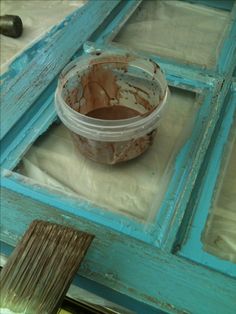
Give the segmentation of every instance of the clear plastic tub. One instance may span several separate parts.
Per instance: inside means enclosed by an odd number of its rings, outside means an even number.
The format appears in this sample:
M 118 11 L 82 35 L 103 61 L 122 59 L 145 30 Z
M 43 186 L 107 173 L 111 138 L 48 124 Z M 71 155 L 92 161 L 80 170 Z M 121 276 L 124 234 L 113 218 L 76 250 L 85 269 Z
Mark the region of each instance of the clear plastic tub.
M 160 115 L 166 102 L 168 87 L 162 71 L 158 65 L 151 60 L 129 55 L 116 55 L 108 53 L 99 53 L 99 55 L 90 55 L 82 57 L 68 64 L 60 76 L 55 96 L 55 104 L 58 115 L 66 127 L 71 131 L 75 145 L 82 154 L 95 161 L 107 164 L 114 164 L 132 159 L 144 153 L 152 143 L 160 119 Z

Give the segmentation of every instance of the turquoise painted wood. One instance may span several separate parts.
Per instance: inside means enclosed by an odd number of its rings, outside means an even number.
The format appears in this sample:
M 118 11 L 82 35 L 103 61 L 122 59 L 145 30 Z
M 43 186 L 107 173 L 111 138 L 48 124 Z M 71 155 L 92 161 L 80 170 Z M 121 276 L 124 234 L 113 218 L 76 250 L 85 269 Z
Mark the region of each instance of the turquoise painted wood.
M 21 194 L 2 188 L 3 201 L 2 206 L 8 210 L 3 211 L 1 240 L 14 246 L 18 238 L 24 231 L 30 222 L 36 218 L 48 220 L 78 228 L 96 234 L 96 237 L 79 272 L 81 276 L 85 277 L 154 307 L 159 308 L 171 313 L 185 313 L 234 314 L 236 303 L 235 297 L 236 283 L 234 279 L 217 272 L 193 263 L 187 260 L 162 251 L 152 246 L 126 236 L 119 232 L 115 232 L 98 224 L 94 224 L 86 219 L 82 219 L 77 216 L 34 200 Z M 7 211 L 11 212 L 10 216 Z
M 152 56 L 159 61 L 160 65 L 163 62 L 169 65 L 179 65 L 177 66 L 184 69 L 186 68 L 193 71 L 208 74 L 215 77 L 219 74 L 222 75 L 231 74 L 233 64 L 235 64 L 236 60 L 236 24 L 236 4 L 235 0 L 190 0 L 180 0 L 183 1 L 199 4 L 203 4 L 212 7 L 225 10 L 230 11 L 228 24 L 224 33 L 223 39 L 220 43 L 220 49 L 218 57 L 217 62 L 214 67 L 210 68 L 206 68 L 203 66 L 198 65 L 189 63 L 185 64 L 176 60 L 172 60 L 171 58 L 167 58 L 158 56 Z M 110 40 L 114 38 L 113 34 L 111 32 L 110 36 Z M 138 54 L 143 54 L 140 50 Z M 116 47 L 120 45 L 116 43 Z
M 228 29 L 223 42 L 221 46 L 218 62 L 216 67 L 216 71 L 222 74 L 229 75 L 231 75 L 232 71 L 233 70 L 236 63 L 236 3 L 234 0 L 234 4 L 231 11 L 230 17 L 230 21 Z
M 186 147 L 183 148 L 176 160 L 175 170 L 165 199 L 163 203 L 163 208 L 161 208 L 157 218 L 157 223 L 152 223 L 144 228 L 143 223 L 128 218 L 123 216 L 112 213 L 107 213 L 100 209 L 83 202 L 77 198 L 73 199 L 63 194 L 58 195 L 58 192 L 52 190 L 48 194 L 48 190 L 42 187 L 34 188 L 35 193 L 33 193 L 31 184 L 22 184 L 22 179 L 20 175 L 14 174 L 10 177 L 14 180 L 8 178 L 8 171 L 3 172 L 2 185 L 15 190 L 26 195 L 34 195 L 34 198 L 41 200 L 47 204 L 56 204 L 60 207 L 76 213 L 79 206 L 80 210 L 78 215 L 105 225 L 110 226 L 116 230 L 121 231 L 129 235 L 153 244 L 157 246 L 161 246 L 161 238 L 168 233 L 170 223 L 176 213 L 176 205 L 179 201 L 179 198 L 183 197 L 182 190 L 174 197 L 172 196 L 176 188 L 176 184 L 183 175 L 183 169 L 187 162 L 190 162 L 189 168 L 186 171 L 186 179 L 191 180 L 193 185 L 193 177 L 188 177 L 192 163 L 194 159 L 193 148 L 196 146 L 196 141 L 200 141 L 200 136 L 204 137 L 204 142 L 208 139 L 204 134 L 205 129 L 199 129 L 197 126 L 209 117 L 217 119 L 217 106 L 212 106 L 216 116 L 213 113 L 209 114 L 209 105 L 212 98 L 214 91 L 204 92 L 202 108 L 199 112 L 199 116 L 196 121 L 196 125 L 194 135 L 190 140 Z M 6 157 L 2 165 L 5 169 L 10 169 L 18 163 L 25 150 L 24 142 L 29 145 L 29 138 L 24 139 L 25 130 L 17 135 L 19 138 L 14 137 L 13 147 L 6 145 L 6 152 L 2 155 Z M 45 124 L 41 121 L 47 122 L 48 109 L 42 113 L 40 120 L 35 120 L 36 116 L 30 120 L 30 124 L 27 135 L 34 130 L 38 130 L 40 135 L 45 129 Z M 201 159 L 195 159 L 197 161 L 195 175 L 196 176 L 199 165 L 200 167 Z M 210 127 L 211 119 L 206 124 L 206 129 L 209 133 L 212 128 Z M 191 193 L 191 186 L 189 186 L 187 193 Z M 21 144 L 17 147 L 14 146 L 14 143 Z M 19 158 L 11 158 L 16 154 Z M 190 151 L 192 154 L 191 160 L 189 157 Z M 166 211 L 166 206 L 172 206 Z M 202 147 L 208 144 L 201 143 Z M 174 236 L 175 232 L 173 227 L 172 231 Z M 10 148 L 14 153 L 9 152 Z M 174 82 L 176 81 L 176 77 L 174 77 Z M 183 180 L 183 185 L 185 184 L 185 180 Z M 182 82 L 180 86 L 184 86 Z M 193 81 L 191 86 L 194 86 Z M 178 172 L 180 168 L 182 171 Z M 170 80 L 170 84 L 173 82 Z M 54 112 L 52 108 L 52 114 Z M 184 209 L 184 204 L 182 204 Z
M 199 227 L 188 233 L 191 214 L 188 203 L 199 200 L 197 192 L 207 187 L 206 180 L 213 189 L 214 181 L 205 176 L 203 183 L 199 183 L 199 172 L 204 161 L 211 166 L 211 161 L 206 158 L 206 153 L 218 122 L 224 119 L 223 123 L 227 123 L 230 118 L 223 119 L 224 103 L 231 85 L 233 71 L 236 64 L 235 55 L 235 5 L 231 9 L 231 20 L 222 45 L 218 64 L 215 69 L 203 69 L 196 66 L 183 64 L 148 53 L 139 53 L 160 63 L 165 72 L 170 85 L 187 90 L 193 91 L 198 94 L 200 107 L 191 136 L 181 150 L 176 158 L 172 177 L 160 209 L 154 220 L 145 227 L 141 221 L 109 212 L 76 198 L 71 198 L 51 188 L 45 188 L 12 171 L 31 144 L 57 119 L 53 105 L 53 100 L 58 72 L 70 59 L 75 58 L 84 53 L 81 48 L 84 42 L 90 40 L 84 46 L 85 53 L 90 53 L 96 50 L 133 51 L 111 43 L 112 39 L 141 1 L 117 1 L 90 1 L 85 7 L 71 15 L 43 39 L 17 58 L 3 78 L 2 88 L 3 92 L 14 85 L 12 91 L 4 100 L 2 109 L 6 119 L 2 125 L 1 184 L 2 189 L 1 204 L 1 240 L 9 245 L 15 246 L 16 242 L 33 219 L 38 218 L 69 225 L 96 234 L 96 239 L 80 271 L 80 280 L 77 284 L 99 294 L 99 287 L 104 286 L 111 291 L 110 299 L 122 304 L 122 294 L 128 297 L 126 304 L 130 309 L 141 302 L 140 309 L 137 313 L 143 314 L 160 309 L 170 313 L 223 313 L 230 314 L 236 311 L 236 282 L 233 263 L 224 262 L 212 256 L 204 255 L 199 240 L 202 226 L 208 212 L 207 208 L 203 214 L 197 206 L 194 224 Z M 43 72 L 45 79 L 33 84 Z M 38 53 L 46 55 L 40 61 L 36 60 Z M 16 111 L 16 104 L 9 108 L 9 103 L 15 104 L 14 100 L 21 110 Z M 78 42 L 73 41 L 78 32 L 80 36 Z M 60 58 L 65 52 L 65 47 L 69 47 L 64 58 Z M 26 74 L 25 79 L 20 78 L 22 72 Z M 33 67 L 35 71 L 24 72 Z M 143 303 L 153 308 L 145 308 Z
M 197 262 L 213 268 L 236 278 L 236 265 L 228 261 L 225 261 L 210 254 L 204 251 L 201 236 L 204 230 L 214 195 L 214 193 L 222 162 L 225 146 L 227 143 L 232 124 L 236 113 L 236 86 L 232 85 L 225 103 L 225 111 L 216 129 L 216 138 L 213 142 L 209 158 L 206 161 L 202 171 L 202 183 L 196 197 L 194 194 L 194 205 L 192 202 L 189 209 L 192 213 L 196 213 L 194 217 L 191 218 L 191 226 L 188 230 L 188 232 L 181 231 L 185 239 L 182 239 L 183 245 L 179 244 L 180 251 L 178 255 L 190 258 Z M 185 228 L 186 226 L 186 222 L 184 222 Z M 205 190 L 209 193 L 204 193 Z
M 146 304 L 136 300 L 124 294 L 118 292 L 94 281 L 82 276 L 77 274 L 73 280 L 72 284 L 92 293 L 97 295 L 105 300 L 114 302 L 115 304 L 123 307 L 129 309 L 135 313 L 146 314 L 164 314 L 165 312 L 152 307 Z M 13 250 L 13 246 L 10 246 L 5 243 L 0 242 L 1 252 L 3 257 L 9 256 Z
M 166 73 L 171 85 L 195 91 L 203 95 L 202 103 L 195 124 L 192 136 L 185 147 L 182 150 L 176 160 L 174 173 L 161 208 L 156 219 L 156 223 L 152 223 L 144 228 L 143 223 L 137 222 L 122 216 L 109 213 L 105 214 L 103 210 L 86 205 L 78 199 L 73 200 L 61 194 L 59 203 L 58 193 L 52 190 L 49 196 L 48 191 L 40 187 L 35 197 L 43 201 L 47 204 L 55 204 L 55 201 L 61 208 L 71 208 L 72 212 L 76 212 L 78 207 L 80 207 L 80 215 L 96 222 L 101 223 L 107 226 L 112 226 L 115 230 L 122 231 L 127 234 L 158 246 L 166 246 L 170 251 L 187 202 L 190 194 L 199 168 L 204 154 L 204 146 L 206 149 L 211 135 L 206 135 L 205 132 L 210 133 L 213 131 L 214 123 L 217 120 L 220 108 L 220 102 L 215 103 L 218 98 L 218 91 L 222 83 L 217 81 L 215 89 L 211 78 L 207 81 L 207 77 L 198 75 L 196 81 L 190 72 L 188 76 L 182 77 L 182 73 L 177 76 L 175 71 L 173 75 L 167 68 Z M 7 169 L 11 169 L 18 163 L 26 148 L 24 144 L 28 145 L 36 139 L 30 135 L 35 129 L 38 135 L 44 133 L 45 129 L 54 118 L 53 99 L 54 89 L 52 94 L 49 98 L 52 117 L 48 112 L 49 108 L 41 114 L 40 120 L 37 120 L 36 114 L 30 121 L 30 126 L 25 126 L 18 134 L 18 139 L 15 135 L 13 142 L 10 138 L 11 144 L 5 143 L 6 150 L 3 154 L 3 161 L 2 166 Z M 18 185 L 19 193 L 22 188 L 21 183 L 13 182 L 9 184 L 9 180 L 3 177 L 2 182 L 3 186 L 10 187 L 17 190 L 16 186 Z M 28 187 L 23 187 L 26 195 L 32 194 L 32 188 L 29 184 Z M 183 185 L 179 187 L 179 193 L 176 193 L 176 186 L 180 181 Z M 196 158 L 195 154 L 199 154 L 198 147 L 201 146 L 201 156 Z M 206 127 L 199 129 L 198 125 L 204 122 Z M 181 209 L 178 209 L 179 199 L 181 199 Z M 18 175 L 15 175 L 16 181 L 21 179 Z M 186 184 L 189 187 L 187 191 L 183 188 Z M 169 231 L 171 224 L 175 225 L 171 228 L 171 234 Z M 30 138 L 24 136 L 26 131 Z M 194 171 L 189 170 L 195 165 Z M 169 243 L 164 243 L 170 238 Z M 194 146 L 196 150 L 194 154 L 193 150 Z M 182 171 L 186 166 L 186 172 Z M 87 46 L 87 50 L 92 48 Z M 14 155 L 8 151 L 13 151 Z M 172 219 L 176 220 L 174 224 Z M 191 158 L 188 157 L 191 153 Z
M 1 115 L 2 119 L 1 126 L 1 139 L 7 133 L 14 124 L 25 112 L 59 72 L 69 61 L 73 55 L 80 47 L 83 43 L 101 24 L 111 12 L 119 3 L 119 0 L 101 1 L 91 1 L 81 8 L 76 11 L 67 18 L 58 26 L 52 29 L 48 35 L 47 35 L 34 46 L 26 51 L 23 55 L 16 60 L 8 72 L 3 78 L 2 89 L 2 94 Z M 86 17 L 90 15 L 89 19 Z

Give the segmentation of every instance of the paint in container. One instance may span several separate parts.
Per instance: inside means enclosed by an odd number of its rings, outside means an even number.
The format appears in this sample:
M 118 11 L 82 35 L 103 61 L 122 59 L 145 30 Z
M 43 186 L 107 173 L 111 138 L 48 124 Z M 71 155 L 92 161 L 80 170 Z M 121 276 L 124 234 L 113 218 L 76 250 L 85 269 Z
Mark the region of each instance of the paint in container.
M 58 115 L 63 123 L 71 132 L 75 145 L 83 155 L 97 162 L 107 164 L 115 164 L 135 158 L 145 152 L 152 143 L 155 136 L 160 118 L 166 103 L 168 88 L 163 72 L 155 62 L 138 56 L 114 54 L 110 53 L 99 53 L 99 55 L 89 55 L 78 58 L 66 66 L 59 77 L 55 98 L 55 104 Z

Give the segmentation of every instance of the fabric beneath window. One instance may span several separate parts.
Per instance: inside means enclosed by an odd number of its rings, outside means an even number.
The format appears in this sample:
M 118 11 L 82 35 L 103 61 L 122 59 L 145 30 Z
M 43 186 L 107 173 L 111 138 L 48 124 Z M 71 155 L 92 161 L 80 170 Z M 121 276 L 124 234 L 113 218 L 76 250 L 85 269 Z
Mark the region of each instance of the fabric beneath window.
M 18 55 L 24 50 L 36 42 L 47 32 L 54 26 L 64 19 L 67 15 L 71 13 L 76 9 L 82 6 L 87 0 L 14 0 L 1 0 L 0 5 L 1 11 L 1 15 L 9 14 L 18 15 L 22 19 L 23 25 L 23 31 L 22 36 L 16 39 L 0 35 L 0 50 L 1 72 L 6 71 L 8 64 Z
M 149 51 L 166 58 L 176 59 L 188 64 L 197 64 L 206 67 L 211 67 L 215 65 L 219 51 L 222 38 L 229 22 L 229 12 L 212 8 L 206 6 L 188 3 L 186 1 L 166 0 L 145 0 L 121 30 L 114 40 L 117 42 L 131 47 L 137 49 Z
M 215 192 L 215 197 L 204 236 L 204 247 L 207 251 L 224 259 L 226 259 L 236 263 L 236 123 L 235 121 L 231 134 L 227 149 L 225 151 L 225 157 L 221 171 L 218 179 L 217 188 Z
M 195 100 L 195 95 L 194 93 L 173 89 L 169 98 L 168 104 L 154 142 L 148 151 L 138 158 L 132 161 L 112 166 L 102 165 L 89 160 L 76 151 L 69 133 L 65 127 L 61 126 L 55 126 L 47 131 L 45 135 L 34 144 L 23 159 L 23 174 L 41 183 L 59 188 L 68 193 L 73 193 L 90 201 L 98 206 L 122 213 L 125 213 L 137 218 L 146 220 L 156 214 L 169 180 L 176 155 L 190 135 L 199 104 Z

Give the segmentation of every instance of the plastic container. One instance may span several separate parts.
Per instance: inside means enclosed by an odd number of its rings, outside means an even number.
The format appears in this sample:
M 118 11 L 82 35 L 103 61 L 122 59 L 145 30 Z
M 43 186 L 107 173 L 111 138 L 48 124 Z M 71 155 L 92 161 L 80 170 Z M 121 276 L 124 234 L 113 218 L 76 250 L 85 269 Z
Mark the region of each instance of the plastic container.
M 114 164 L 132 159 L 144 153 L 152 143 L 160 118 L 161 113 L 166 102 L 168 87 L 162 71 L 158 65 L 152 61 L 135 56 L 125 55 L 116 55 L 108 53 L 99 53 L 99 55 L 87 55 L 76 60 L 67 65 L 60 75 L 55 96 L 55 104 L 58 115 L 66 127 L 71 131 L 75 145 L 83 155 L 95 161 L 107 164 Z

